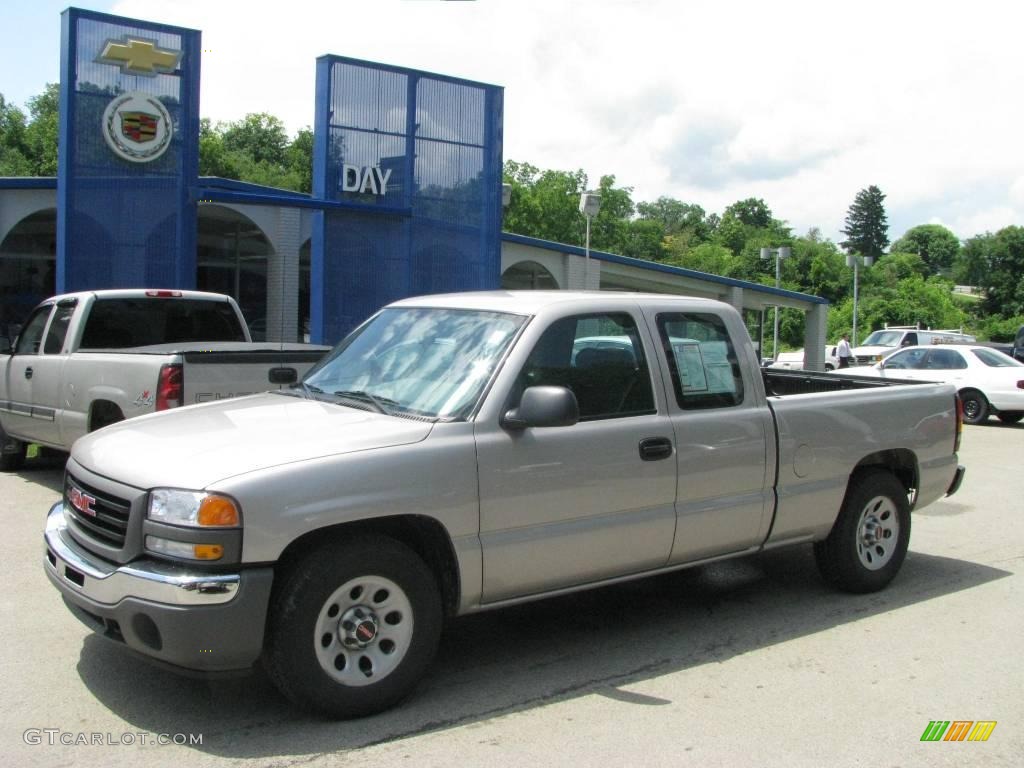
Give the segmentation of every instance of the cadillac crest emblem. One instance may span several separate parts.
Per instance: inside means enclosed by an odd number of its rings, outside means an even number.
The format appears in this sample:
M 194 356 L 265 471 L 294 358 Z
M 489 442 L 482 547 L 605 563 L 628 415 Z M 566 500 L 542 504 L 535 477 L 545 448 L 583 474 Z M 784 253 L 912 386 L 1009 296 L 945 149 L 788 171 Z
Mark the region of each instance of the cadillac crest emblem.
M 173 124 L 169 113 L 161 101 L 154 96 L 139 91 L 118 95 L 107 105 L 102 118 L 102 131 L 107 144 L 116 155 L 130 162 L 141 163 L 153 161 L 163 155 L 169 146 L 173 135 Z

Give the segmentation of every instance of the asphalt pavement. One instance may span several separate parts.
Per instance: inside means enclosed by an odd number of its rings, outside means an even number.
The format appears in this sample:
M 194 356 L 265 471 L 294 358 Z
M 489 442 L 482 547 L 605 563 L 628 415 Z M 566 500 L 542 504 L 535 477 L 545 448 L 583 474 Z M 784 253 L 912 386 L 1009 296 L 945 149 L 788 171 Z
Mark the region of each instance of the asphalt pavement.
M 0 513 L 8 526 L 0 539 L 6 578 L 0 598 L 0 745 L 6 765 L 20 766 L 317 766 L 682 766 L 1019 766 L 1024 764 L 1024 666 L 1016 649 L 1024 636 L 1024 502 L 1020 490 L 1024 424 L 1010 427 L 994 422 L 965 429 L 961 460 L 969 470 L 959 494 L 914 514 L 910 554 L 897 580 L 881 593 L 859 597 L 833 592 L 820 581 L 806 546 L 457 620 L 448 626 L 434 670 L 409 701 L 389 713 L 351 722 L 329 722 L 293 710 L 261 674 L 215 683 L 179 678 L 122 653 L 116 645 L 94 636 L 68 612 L 42 570 L 44 513 L 60 494 L 61 461 L 32 460 L 24 471 L 0 476 Z M 995 721 L 987 741 L 920 741 L 931 721 Z

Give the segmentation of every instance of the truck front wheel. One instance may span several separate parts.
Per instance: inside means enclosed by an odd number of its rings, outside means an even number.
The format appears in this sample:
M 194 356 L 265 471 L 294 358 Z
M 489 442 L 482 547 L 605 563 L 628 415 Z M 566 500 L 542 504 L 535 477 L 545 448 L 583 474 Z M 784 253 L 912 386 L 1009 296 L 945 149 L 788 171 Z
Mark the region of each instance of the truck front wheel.
M 910 537 L 910 514 L 907 493 L 900 482 L 889 472 L 882 470 L 870 470 L 857 474 L 851 482 L 838 517 L 828 538 L 815 544 L 815 557 L 819 569 L 826 581 L 843 590 L 856 593 L 866 593 L 882 589 L 895 577 L 905 559 Z
M 385 536 L 363 535 L 343 542 L 317 548 L 283 573 L 272 597 L 264 658 L 268 674 L 282 693 L 300 706 L 343 718 L 364 716 L 387 709 L 409 694 L 427 669 L 436 652 L 442 624 L 441 598 L 434 575 L 418 555 L 405 545 Z

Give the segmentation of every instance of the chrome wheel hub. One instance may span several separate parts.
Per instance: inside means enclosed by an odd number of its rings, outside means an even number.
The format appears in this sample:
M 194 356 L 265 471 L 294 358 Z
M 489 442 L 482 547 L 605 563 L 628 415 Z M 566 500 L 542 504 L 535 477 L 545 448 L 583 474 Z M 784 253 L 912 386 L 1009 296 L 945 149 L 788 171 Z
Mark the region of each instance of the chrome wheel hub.
M 381 576 L 365 576 L 349 580 L 330 595 L 319 611 L 313 638 L 316 655 L 322 669 L 335 681 L 346 686 L 365 686 L 381 680 L 397 668 L 408 652 L 413 636 L 414 618 L 411 604 L 403 589 L 391 580 Z
M 897 548 L 899 537 L 899 516 L 895 505 L 889 497 L 879 496 L 872 499 L 865 505 L 858 522 L 857 551 L 861 564 L 869 570 L 878 570 L 885 566 L 892 558 Z
M 379 631 L 379 621 L 377 616 L 369 607 L 360 605 L 346 611 L 338 625 L 339 640 L 346 648 L 353 649 L 365 648 L 375 640 Z

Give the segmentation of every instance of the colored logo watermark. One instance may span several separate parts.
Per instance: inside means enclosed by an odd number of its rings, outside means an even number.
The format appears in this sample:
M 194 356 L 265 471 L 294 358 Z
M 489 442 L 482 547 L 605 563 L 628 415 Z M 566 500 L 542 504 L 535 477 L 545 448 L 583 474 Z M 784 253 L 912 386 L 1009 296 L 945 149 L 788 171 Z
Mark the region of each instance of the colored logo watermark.
M 987 741 L 995 728 L 997 721 L 930 721 L 919 741 Z

